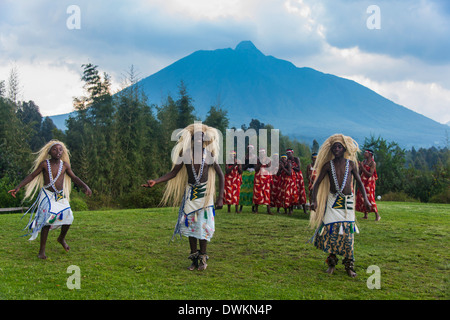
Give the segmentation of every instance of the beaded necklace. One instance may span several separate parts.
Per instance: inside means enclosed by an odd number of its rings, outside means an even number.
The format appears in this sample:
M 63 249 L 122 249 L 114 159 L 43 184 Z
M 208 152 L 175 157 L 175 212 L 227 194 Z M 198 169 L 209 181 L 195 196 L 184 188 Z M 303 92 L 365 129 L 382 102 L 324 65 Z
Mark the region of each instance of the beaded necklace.
M 197 173 L 195 170 L 194 166 L 194 162 L 192 160 L 192 164 L 191 166 L 193 175 L 196 182 L 195 185 L 199 185 L 200 184 L 200 180 L 202 176 L 203 172 L 206 155 L 206 149 L 204 149 L 202 157 L 202 161 L 199 174 L 198 176 Z
M 349 161 L 350 160 L 346 159 L 345 172 L 343 181 L 341 187 L 339 187 L 339 184 L 337 178 L 336 171 L 334 165 L 333 160 L 330 160 L 331 169 L 332 175 L 335 185 L 336 191 L 337 189 L 337 194 L 342 195 L 344 195 L 342 191 L 343 191 L 344 187 L 345 187 L 348 176 L 349 170 Z

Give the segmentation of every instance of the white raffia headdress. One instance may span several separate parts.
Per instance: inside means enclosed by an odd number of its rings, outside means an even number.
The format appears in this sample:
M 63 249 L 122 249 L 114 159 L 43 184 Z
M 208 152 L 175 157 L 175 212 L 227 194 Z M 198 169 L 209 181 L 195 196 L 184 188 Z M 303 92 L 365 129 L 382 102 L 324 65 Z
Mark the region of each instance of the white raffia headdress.
M 181 130 L 178 134 L 179 138 L 176 144 L 172 150 L 171 159 L 172 157 L 172 169 L 178 163 L 180 163 L 180 155 L 184 160 L 193 158 L 191 158 L 193 147 L 192 137 L 194 136 L 194 132 L 201 130 L 204 135 L 202 145 L 213 158 L 208 160 L 210 165 L 214 160 L 217 164 L 220 152 L 220 136 L 218 130 L 203 124 L 194 123 Z M 176 176 L 176 177 L 168 181 L 165 187 L 164 193 L 161 201 L 161 205 L 177 206 L 181 203 L 188 179 L 188 176 L 186 166 L 183 166 Z M 208 169 L 208 177 L 205 201 L 205 207 L 211 198 L 215 196 L 215 173 L 214 168 L 211 164 Z M 186 159 L 186 154 L 182 153 L 187 151 L 191 152 Z
M 63 142 L 56 140 L 51 140 L 46 144 L 37 152 L 34 154 L 37 154 L 37 158 L 34 160 L 34 164 L 32 169 L 31 169 L 30 173 L 36 170 L 42 162 L 46 160 L 51 158 L 49 154 L 51 148 L 55 145 L 60 145 L 63 149 L 63 153 L 61 159 L 63 161 L 70 165 L 70 153 L 69 151 Z M 43 174 L 39 174 L 29 183 L 25 187 L 25 195 L 23 201 L 29 198 L 33 198 L 37 191 L 43 187 L 44 183 L 44 179 Z M 70 201 L 71 183 L 71 179 L 66 173 L 64 176 L 63 193 L 66 198 Z

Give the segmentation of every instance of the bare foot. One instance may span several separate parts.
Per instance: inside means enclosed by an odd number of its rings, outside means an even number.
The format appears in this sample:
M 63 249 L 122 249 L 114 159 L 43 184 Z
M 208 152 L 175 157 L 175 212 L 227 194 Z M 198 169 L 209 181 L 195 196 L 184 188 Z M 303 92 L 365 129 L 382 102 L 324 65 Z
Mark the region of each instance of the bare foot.
M 47 259 L 47 256 L 43 253 L 39 253 L 38 256 L 39 259 Z
M 66 242 L 65 239 L 58 238 L 57 240 L 63 247 L 66 252 L 69 252 L 70 248 Z
M 375 220 L 376 221 L 380 221 L 381 219 L 381 218 L 377 213 Z
M 329 267 L 326 271 L 326 273 L 330 274 L 330 275 L 334 273 L 335 269 L 335 267 L 333 266 L 329 266 Z

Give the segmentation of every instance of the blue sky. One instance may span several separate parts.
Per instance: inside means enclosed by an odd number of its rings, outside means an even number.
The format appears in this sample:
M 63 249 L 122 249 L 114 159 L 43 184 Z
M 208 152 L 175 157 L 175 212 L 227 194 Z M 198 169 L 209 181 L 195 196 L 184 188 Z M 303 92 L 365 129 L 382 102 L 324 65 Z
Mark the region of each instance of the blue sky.
M 250 40 L 265 54 L 290 61 L 299 67 L 308 67 L 354 80 L 395 102 L 442 123 L 450 122 L 450 1 L 390 0 L 200 0 L 133 0 L 129 1 L 79 0 L 0 0 L 0 80 L 7 80 L 13 66 L 19 74 L 21 89 L 20 100 L 35 100 L 44 116 L 72 112 L 72 98 L 83 94 L 81 78 L 81 64 L 91 62 L 112 76 L 114 88 L 118 89 L 129 67 L 133 64 L 142 78 L 150 75 L 194 51 L 234 47 L 242 40 Z M 73 12 L 66 13 L 71 4 L 79 8 L 79 29 L 68 29 L 67 21 L 73 21 Z M 369 29 L 366 22 L 374 17 L 375 12 L 366 9 L 375 4 L 379 9 L 379 29 Z

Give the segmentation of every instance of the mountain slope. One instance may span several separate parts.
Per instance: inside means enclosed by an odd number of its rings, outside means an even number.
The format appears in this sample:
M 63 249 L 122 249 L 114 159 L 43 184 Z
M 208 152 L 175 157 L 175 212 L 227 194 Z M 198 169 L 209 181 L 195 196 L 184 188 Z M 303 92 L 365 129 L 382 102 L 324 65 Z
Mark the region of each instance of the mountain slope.
M 199 50 L 139 82 L 152 103 L 161 103 L 169 94 L 176 95 L 181 80 L 187 87 L 188 93 L 192 96 L 198 115 L 203 119 L 211 106 L 220 103 L 228 112 L 231 124 L 239 128 L 241 124 L 248 124 L 253 117 L 264 123 L 269 123 L 282 130 L 283 134 L 309 142 L 315 139 L 320 142 L 331 134 L 339 132 L 350 135 L 361 142 L 365 137 L 381 135 L 384 139 L 396 141 L 405 147 L 422 146 L 426 147 L 443 143 L 446 127 L 424 116 L 398 105 L 356 82 L 320 72 L 310 68 L 299 68 L 287 61 L 264 55 L 249 40 L 238 44 L 235 49 L 220 49 L 211 51 Z
M 299 68 L 287 61 L 264 55 L 249 41 L 243 41 L 237 45 L 235 49 L 199 50 L 179 60 L 156 73 L 141 80 L 138 84 L 145 92 L 151 102 L 159 105 L 166 100 L 168 94 L 176 98 L 178 94 L 178 87 L 182 80 L 186 86 L 188 93 L 192 98 L 198 116 L 203 120 L 211 106 L 218 104 L 227 111 L 231 126 L 239 127 L 255 118 L 280 130 L 284 134 L 308 143 L 315 139 L 320 143 L 329 136 L 335 133 L 343 133 L 352 137 L 362 144 L 365 137 L 380 136 L 389 141 L 395 141 L 405 148 L 444 145 L 448 127 L 386 99 L 373 91 L 353 81 L 317 71 L 308 67 Z

